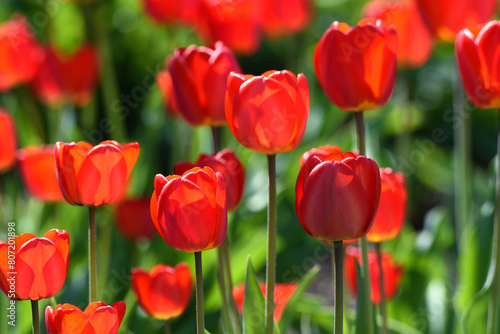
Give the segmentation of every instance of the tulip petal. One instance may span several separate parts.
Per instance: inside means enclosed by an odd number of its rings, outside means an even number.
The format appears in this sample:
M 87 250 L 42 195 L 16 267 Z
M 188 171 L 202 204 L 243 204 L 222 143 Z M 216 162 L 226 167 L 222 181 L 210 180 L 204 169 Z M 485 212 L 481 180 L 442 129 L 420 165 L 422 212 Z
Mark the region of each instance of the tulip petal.
M 96 333 L 89 322 L 87 317 L 81 310 L 74 306 L 69 304 L 62 305 L 58 305 L 49 322 L 54 327 L 48 328 L 48 333 L 51 334 L 67 333 L 90 334 L 94 334 Z M 46 312 L 46 320 L 47 318 L 47 310 Z M 49 320 L 50 318 L 50 312 L 49 314 Z M 46 309 L 48 310 L 50 306 Z
M 119 325 L 117 312 L 113 307 L 105 305 L 106 306 L 101 306 L 95 310 L 89 318 L 89 321 L 94 329 L 96 333 L 105 333 L 116 334 L 118 330 Z
M 138 158 L 140 151 L 140 147 L 138 143 L 134 142 L 135 143 L 129 143 L 124 146 L 123 145 L 122 152 L 126 162 L 127 168 L 127 179 L 129 178 L 132 171 Z

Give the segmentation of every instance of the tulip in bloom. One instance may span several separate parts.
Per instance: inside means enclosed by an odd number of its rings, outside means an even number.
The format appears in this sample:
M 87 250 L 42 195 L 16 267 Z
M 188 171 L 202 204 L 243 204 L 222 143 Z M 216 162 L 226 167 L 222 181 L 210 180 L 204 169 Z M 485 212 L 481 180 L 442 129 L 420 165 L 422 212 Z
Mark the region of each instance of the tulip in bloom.
M 39 238 L 32 234 L 28 233 L 24 233 L 14 238 L 10 238 L 6 243 L 0 242 L 0 288 L 10 299 L 27 300 L 37 300 L 51 297 L 57 294 L 64 284 L 67 274 L 69 262 L 69 254 L 70 238 L 67 232 L 54 229 L 47 232 L 43 237 Z M 12 272 L 15 272 L 15 286 L 11 288 L 11 281 L 7 281 L 12 277 Z M 15 259 L 11 263 L 11 255 L 13 251 L 15 254 Z
M 200 0 L 186 0 L 182 1 L 176 0 L 142 0 L 144 9 L 148 17 L 149 17 L 158 24 L 195 24 L 197 19 L 199 18 L 199 14 Z
M 173 86 L 172 79 L 170 74 L 166 69 L 157 73 L 156 77 L 156 81 L 160 89 L 164 104 L 166 112 L 172 116 L 176 116 L 180 114 L 179 113 L 176 100 L 175 99 L 175 95 L 173 90 Z
M 396 172 L 389 168 L 380 169 L 381 189 L 380 202 L 376 216 L 372 226 L 367 234 L 367 240 L 371 242 L 378 242 L 391 240 L 399 234 L 404 224 L 406 214 L 407 196 L 407 192 L 405 179 L 402 173 Z
M 17 138 L 15 124 L 13 119 L 9 113 L 5 109 L 0 108 L 0 142 L 2 143 L 0 146 L 0 174 L 11 169 L 14 165 L 16 161 Z
M 83 312 L 76 306 L 69 304 L 58 304 L 55 309 L 51 306 L 48 306 L 45 311 L 45 320 L 48 334 L 116 334 L 122 321 L 126 311 L 126 305 L 123 301 L 119 301 L 110 306 L 105 303 L 100 301 L 90 303 Z
M 209 167 L 200 168 L 196 167 L 187 171 L 180 176 L 176 175 L 165 177 L 159 173 L 155 178 L 154 191 L 151 201 L 151 216 L 156 227 L 163 239 L 173 248 L 187 252 L 198 252 L 218 247 L 223 241 L 226 235 L 227 225 L 226 185 L 222 173 L 212 171 Z
M 213 171 L 222 173 L 226 182 L 226 188 L 227 206 L 229 211 L 235 210 L 241 201 L 245 184 L 245 170 L 241 162 L 231 149 L 226 149 L 216 154 L 212 155 L 201 154 L 195 163 L 185 162 L 179 162 L 174 165 L 174 173 L 180 175 L 186 171 L 195 167 L 210 167 Z
M 264 16 L 263 23 L 263 30 L 265 34 L 272 38 L 278 37 L 282 35 L 298 33 L 306 28 L 310 21 L 312 14 L 312 0 L 267 0 L 262 2 Z
M 335 241 L 353 239 L 361 237 L 367 233 L 371 226 L 379 204 L 381 185 L 379 169 L 374 161 L 363 156 L 354 157 L 347 153 L 343 155 L 339 153 L 331 155 L 324 159 L 317 156 L 311 156 L 301 168 L 297 180 L 295 209 L 301 224 L 308 234 L 327 243 L 331 243 Z
M 296 149 L 302 140 L 306 127 L 310 106 L 308 81 L 302 73 L 296 77 L 292 72 L 285 70 L 283 71 L 269 71 L 259 76 L 242 75 L 232 72 L 228 78 L 228 89 L 226 95 L 226 117 L 230 128 L 233 134 L 242 145 L 252 150 L 270 155 L 287 152 Z
M 397 293 L 401 284 L 403 273 L 403 267 L 395 263 L 391 255 L 386 252 L 382 252 L 382 263 L 384 283 L 385 295 L 386 299 L 392 299 Z M 353 295 L 357 294 L 356 261 L 361 264 L 361 254 L 359 248 L 351 246 L 348 246 L 345 251 L 344 265 L 345 269 L 345 279 L 349 289 Z M 370 250 L 368 254 L 369 271 L 370 275 L 371 297 L 373 303 L 378 305 L 381 301 L 380 284 L 380 271 L 378 263 L 378 257 L 376 251 Z
M 315 49 L 314 58 L 315 72 L 322 89 L 333 104 L 346 111 L 364 111 L 381 107 L 388 101 L 394 86 L 397 68 L 397 35 L 394 27 L 386 28 L 380 20 L 363 19 L 357 26 L 353 27 L 341 22 L 333 22 L 331 26 L 324 34 Z
M 115 210 L 115 226 L 122 236 L 129 240 L 134 241 L 148 240 L 152 239 L 157 235 L 157 231 L 150 214 L 150 198 L 137 198 L 135 199 L 129 199 L 121 201 L 117 206 Z
M 193 283 L 191 273 L 186 263 L 182 263 L 174 267 L 160 264 L 155 266 L 150 273 L 140 268 L 132 268 L 131 279 L 132 288 L 138 300 L 138 302 L 148 315 L 157 319 L 166 320 L 180 316 L 185 310 L 189 304 L 193 290 Z
M 113 202 L 120 199 L 139 154 L 140 149 L 138 143 L 132 143 L 122 146 L 115 141 L 104 141 L 94 147 L 86 142 L 70 143 L 57 142 L 54 150 L 58 180 L 63 195 L 67 202 L 73 205 L 79 205 L 98 206 Z
M 17 151 L 18 168 L 25 185 L 31 194 L 39 200 L 48 202 L 59 201 L 65 201 L 59 186 L 56 170 L 53 146 L 30 146 Z

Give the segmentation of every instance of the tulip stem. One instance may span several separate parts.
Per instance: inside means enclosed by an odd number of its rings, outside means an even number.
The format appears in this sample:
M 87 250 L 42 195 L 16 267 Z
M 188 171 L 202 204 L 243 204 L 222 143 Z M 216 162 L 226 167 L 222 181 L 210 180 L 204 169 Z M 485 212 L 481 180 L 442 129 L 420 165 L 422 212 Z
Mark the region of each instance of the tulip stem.
M 222 297 L 222 306 L 221 315 L 222 313 L 224 327 L 231 326 L 234 322 L 229 318 L 231 311 L 228 302 L 229 299 L 228 294 L 228 290 L 225 283 L 224 272 L 223 268 L 224 266 L 224 261 L 221 247 L 217 248 L 218 263 L 219 267 L 217 271 L 217 275 L 219 287 Z M 233 328 L 224 328 L 228 333 L 233 333 Z
M 379 269 L 380 289 L 381 300 L 380 305 L 380 312 L 382 323 L 382 334 L 388 334 L 387 325 L 386 301 L 385 291 L 385 283 L 383 267 L 382 262 L 382 258 L 381 243 L 376 241 L 375 245 L 377 254 L 377 260 Z
M 335 315 L 334 322 L 334 334 L 343 334 L 343 240 L 334 242 L 334 258 L 333 264 L 335 273 L 333 282 L 335 291 L 334 298 Z
M 224 262 L 223 268 L 225 272 L 225 277 L 227 285 L 229 306 L 232 313 L 232 317 L 236 330 L 236 334 L 240 334 L 242 333 L 240 320 L 239 315 L 234 298 L 232 292 L 233 288 L 233 284 L 232 280 L 231 271 L 229 251 L 229 246 L 227 236 L 219 248 L 222 249 L 223 260 L 223 264 Z
M 195 259 L 196 275 L 196 304 L 197 326 L 197 334 L 204 334 L 204 312 L 203 289 L 203 284 L 202 261 L 202 252 L 194 252 Z
M 40 326 L 39 313 L 39 309 L 38 300 L 31 300 L 32 314 L 33 334 L 40 334 Z
M 214 154 L 217 154 L 221 149 L 220 129 L 219 127 L 212 126 L 211 128 L 212 132 L 213 146 L 213 150 Z
M 89 255 L 89 293 L 90 303 L 97 301 L 97 270 L 96 263 L 97 265 L 96 246 L 96 227 L 95 216 L 96 208 L 93 206 L 89 206 L 89 230 L 88 239 Z
M 366 155 L 365 132 L 364 125 L 364 115 L 362 111 L 358 111 L 360 112 L 354 112 L 355 116 L 357 135 L 358 143 L 357 141 L 358 147 L 359 155 L 367 156 Z
M 266 307 L 265 314 L 266 334 L 272 334 L 274 330 L 274 321 L 273 317 L 274 309 L 274 292 L 276 263 L 276 222 L 277 218 L 276 201 L 276 155 L 268 155 L 269 185 L 268 223 L 267 228 L 267 250 L 266 295 Z
M 167 320 L 165 322 L 165 334 L 171 334 L 171 329 L 170 322 L 171 321 Z

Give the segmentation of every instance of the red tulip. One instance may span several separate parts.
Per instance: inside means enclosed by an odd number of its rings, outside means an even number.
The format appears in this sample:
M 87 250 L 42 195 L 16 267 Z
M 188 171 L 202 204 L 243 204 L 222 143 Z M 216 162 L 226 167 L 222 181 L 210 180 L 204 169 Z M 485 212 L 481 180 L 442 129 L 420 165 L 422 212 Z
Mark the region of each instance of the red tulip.
M 397 29 L 398 37 L 397 60 L 399 66 L 409 68 L 420 67 L 430 58 L 433 48 L 433 38 L 432 34 L 427 26 L 424 22 L 415 0 L 399 0 L 395 1 L 385 0 L 372 0 L 364 7 L 363 16 L 381 20 L 387 26 L 393 25 Z
M 64 197 L 69 204 L 76 205 L 99 206 L 116 201 L 121 198 L 124 188 L 138 157 L 140 149 L 138 143 L 130 143 L 124 146 L 114 141 L 104 141 L 94 147 L 86 142 L 70 143 L 57 142 L 55 146 L 55 156 L 57 173 L 60 187 Z
M 399 172 L 394 172 L 389 168 L 380 169 L 381 189 L 380 202 L 376 216 L 372 226 L 367 234 L 367 240 L 371 242 L 380 242 L 394 239 L 400 232 L 404 223 L 406 214 L 407 196 L 406 182 L 403 174 Z
M 150 273 L 140 268 L 132 268 L 131 279 L 132 288 L 138 300 L 138 302 L 148 315 L 157 319 L 166 320 L 180 316 L 185 310 L 189 304 L 193 289 L 193 283 L 191 273 L 186 263 L 181 263 L 174 268 L 169 266 L 160 264 L 155 266 Z
M 477 25 L 486 23 L 496 13 L 497 4 L 497 0 L 484 0 L 480 1 L 470 0 L 416 0 L 422 16 L 429 27 L 437 37 L 448 42 L 452 42 L 460 30 L 473 27 Z
M 315 148 L 313 148 L 302 155 L 299 164 L 301 168 L 304 163 L 305 163 L 310 156 L 315 155 L 319 157 L 324 160 L 329 156 L 332 154 L 335 154 L 340 153 L 340 154 L 354 157 L 358 156 L 358 152 L 357 151 L 349 152 L 344 152 L 340 147 L 336 145 L 333 146 L 329 145 L 325 145 L 327 146 L 322 146 Z
M 43 59 L 43 51 L 36 39 L 35 35 L 32 31 L 26 18 L 20 14 L 14 14 L 9 21 L 0 24 L 0 92 L 4 92 L 19 84 L 26 83 L 33 79 L 39 66 Z
M 0 107 L 0 142 L 2 143 L 0 146 L 0 174 L 11 169 L 15 165 L 16 159 L 17 140 L 16 129 L 15 125 L 14 120 L 8 112 Z
M 58 304 L 54 310 L 52 306 L 47 307 L 45 313 L 45 320 L 48 334 L 116 334 L 122 321 L 126 311 L 126 305 L 124 301 L 119 301 L 110 306 L 103 302 L 97 301 L 89 304 L 83 312 L 76 306 L 69 304 Z
M 385 295 L 386 299 L 392 299 L 397 293 L 401 284 L 403 273 L 403 267 L 395 263 L 394 262 L 391 255 L 386 252 L 382 252 L 382 263 L 384 283 Z M 345 279 L 349 289 L 353 295 L 357 295 L 356 262 L 361 263 L 361 254 L 359 248 L 351 246 L 348 246 L 345 251 L 344 263 L 345 271 Z M 380 271 L 378 263 L 378 257 L 376 251 L 370 250 L 368 253 L 368 260 L 370 277 L 371 295 L 372 302 L 375 304 L 379 304 L 381 300 L 380 285 Z
M 32 86 L 35 93 L 42 102 L 49 104 L 59 104 L 68 101 L 80 106 L 86 105 L 92 100 L 92 96 L 100 78 L 99 58 L 97 50 L 91 45 L 85 45 L 75 52 L 69 55 L 63 54 L 51 47 L 47 48 L 45 52 L 45 59 L 40 68 L 36 76 Z
M 353 239 L 361 237 L 367 233 L 371 226 L 379 204 L 381 184 L 378 166 L 374 161 L 363 156 L 352 157 L 352 153 L 341 154 L 341 153 L 331 155 L 324 159 L 317 156 L 311 156 L 301 168 L 297 180 L 295 209 L 301 224 L 308 234 L 330 244 L 335 241 Z
M 21 149 L 17 152 L 18 168 L 25 185 L 31 194 L 39 200 L 48 202 L 59 201 L 65 201 L 59 186 L 56 170 L 53 146 L 32 146 Z
M 170 74 L 166 69 L 157 73 L 156 77 L 156 81 L 160 89 L 164 104 L 167 114 L 170 114 L 171 116 L 175 116 L 179 115 L 176 99 L 175 101 L 175 95 L 173 90 L 173 86 L 172 79 Z
M 54 229 L 47 232 L 43 237 L 39 238 L 32 234 L 28 233 L 24 233 L 19 236 L 11 238 L 5 243 L 0 241 L 0 289 L 11 299 L 28 300 L 37 300 L 51 297 L 58 293 L 65 281 L 67 274 L 69 262 L 69 252 L 70 238 L 67 232 Z
M 364 111 L 381 107 L 388 101 L 394 86 L 397 68 L 396 54 L 397 46 L 397 36 L 394 27 L 385 28 L 381 21 L 376 21 L 365 19 L 353 27 L 341 22 L 334 22 L 328 30 L 324 33 L 315 50 L 314 61 L 316 75 L 320 84 L 330 101 L 344 111 Z
M 199 34 L 210 43 L 220 40 L 230 48 L 236 52 L 248 55 L 254 54 L 258 50 L 261 41 L 262 17 L 261 0 L 201 0 L 201 12 L 204 13 L 200 17 L 197 28 Z
M 487 109 L 492 108 L 500 109 L 500 76 L 497 71 L 499 63 L 497 56 L 498 50 L 498 41 L 500 38 L 500 21 L 492 21 L 482 27 L 471 29 L 462 30 L 458 35 L 455 43 L 456 57 L 460 73 L 465 90 L 471 102 L 479 108 Z
M 120 202 L 115 209 L 115 226 L 122 236 L 129 240 L 134 241 L 148 240 L 152 239 L 157 235 L 157 231 L 150 214 L 150 198 L 138 198 L 136 199 L 128 199 Z
M 194 126 L 206 125 L 213 126 L 221 126 L 227 124 L 224 112 L 224 102 L 227 78 L 230 72 L 235 71 L 239 73 L 240 69 L 236 59 L 230 49 L 225 46 L 222 42 L 217 42 L 213 48 L 205 47 L 197 47 L 193 45 L 186 48 L 176 49 L 170 59 L 167 67 L 170 72 L 174 90 L 176 102 L 179 112 L 185 119 L 189 123 Z
M 187 252 L 197 252 L 218 247 L 223 241 L 226 235 L 227 227 L 226 187 L 223 175 L 218 172 L 214 172 L 208 167 L 194 168 L 185 172 L 182 176 L 176 175 L 165 177 L 159 174 L 155 178 L 154 192 L 151 201 L 151 216 L 156 227 L 163 239 L 173 248 Z
M 263 29 L 266 35 L 272 38 L 287 34 L 292 34 L 297 33 L 305 29 L 311 20 L 312 12 L 312 0 L 267 0 L 262 2 L 264 15 L 263 24 Z
M 309 113 L 309 91 L 307 79 L 302 73 L 296 77 L 292 72 L 286 70 L 282 71 L 269 71 L 260 76 L 241 75 L 233 72 L 228 76 L 228 89 L 226 95 L 226 103 L 225 107 L 227 120 L 230 128 L 237 140 L 244 146 L 252 150 L 270 155 L 290 151 L 298 147 L 303 137 L 305 130 Z
M 198 18 L 199 18 L 200 0 L 186 0 L 182 1 L 176 0 L 142 0 L 143 6 L 146 13 L 150 18 L 158 24 L 195 24 Z
M 239 204 L 242 198 L 245 182 L 245 170 L 241 162 L 231 149 L 226 149 L 216 154 L 212 155 L 201 154 L 195 163 L 185 162 L 176 163 L 174 166 L 174 173 L 180 175 L 190 169 L 197 167 L 210 167 L 213 171 L 222 173 L 226 183 L 226 188 L 227 206 L 229 211 L 235 210 Z

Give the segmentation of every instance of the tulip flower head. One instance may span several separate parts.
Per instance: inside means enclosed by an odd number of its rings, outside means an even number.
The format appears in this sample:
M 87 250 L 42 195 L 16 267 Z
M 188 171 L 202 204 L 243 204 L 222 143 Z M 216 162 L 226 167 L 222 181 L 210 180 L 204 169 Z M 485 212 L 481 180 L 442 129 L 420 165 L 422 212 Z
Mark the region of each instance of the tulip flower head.
M 242 75 L 232 72 L 228 78 L 228 89 L 226 95 L 226 117 L 232 133 L 241 144 L 249 149 L 269 155 L 291 151 L 299 146 L 305 132 L 310 106 L 308 81 L 302 73 L 296 76 L 291 71 L 269 71 L 259 76 Z
M 158 24 L 185 24 L 190 25 L 195 24 L 199 16 L 200 5 L 201 1 L 199 0 L 186 0 L 182 1 L 176 0 L 142 0 L 144 10 L 148 17 Z
M 333 104 L 345 111 L 364 111 L 381 107 L 388 101 L 394 86 L 397 68 L 397 35 L 394 27 L 386 28 L 380 20 L 364 19 L 353 27 L 341 22 L 333 22 L 331 26 L 324 34 L 316 46 L 314 57 L 315 72 L 322 89 Z
M 346 154 L 353 157 L 359 156 L 357 151 L 349 152 L 344 152 L 339 146 L 335 145 L 327 145 L 325 146 L 320 146 L 316 148 L 312 148 L 312 149 L 306 152 L 301 156 L 299 164 L 300 168 L 305 163 L 310 156 L 315 155 L 321 158 L 322 159 L 324 159 L 333 154 L 339 153 L 343 155 Z
M 121 197 L 125 187 L 139 154 L 140 149 L 138 143 L 130 143 L 122 146 L 115 141 L 104 141 L 94 147 L 86 142 L 70 143 L 57 142 L 54 150 L 58 180 L 63 195 L 67 202 L 74 205 L 98 206 L 114 202 Z
M 131 241 L 140 241 L 153 239 L 158 233 L 150 215 L 150 197 L 144 198 L 127 199 L 122 201 L 117 205 L 114 213 L 115 219 L 114 219 L 116 228 L 123 237 Z
M 73 305 L 69 304 L 58 304 L 55 308 L 48 306 L 45 311 L 45 321 L 48 334 L 73 334 L 77 333 L 94 334 L 116 334 L 122 321 L 126 311 L 126 305 L 123 301 L 119 301 L 109 306 L 105 302 L 97 301 L 88 305 L 84 311 Z
M 6 243 L 0 241 L 0 288 L 10 299 L 27 300 L 37 300 L 54 296 L 60 291 L 66 279 L 69 263 L 69 254 L 70 238 L 67 232 L 54 229 L 47 232 L 44 236 L 39 238 L 32 234 L 28 233 L 24 233 L 14 238 L 10 238 Z M 13 288 L 9 280 L 15 272 L 15 284 Z M 10 261 L 12 252 L 15 252 L 15 257 L 14 264 Z
M 156 227 L 163 239 L 171 246 L 176 249 L 187 252 L 198 252 L 218 247 L 223 241 L 226 235 L 227 223 L 226 184 L 222 173 L 215 172 L 208 167 L 200 168 L 196 167 L 187 171 L 181 175 L 174 175 L 166 177 L 158 173 L 155 178 L 154 191 L 151 201 L 151 216 Z
M 0 142 L 2 143 L 0 146 L 0 174 L 9 170 L 15 165 L 16 160 L 17 138 L 16 129 L 14 121 L 11 115 L 4 109 L 0 108 Z
M 177 103 L 175 99 L 175 95 L 173 90 L 173 86 L 172 79 L 170 74 L 166 69 L 157 73 L 156 77 L 156 81 L 160 89 L 164 104 L 166 112 L 171 116 L 178 116 L 179 114 Z
M 132 268 L 131 279 L 132 288 L 138 300 L 138 302 L 148 315 L 157 319 L 166 320 L 180 316 L 185 310 L 189 304 L 193 290 L 193 283 L 191 273 L 186 263 L 182 263 L 174 267 L 160 264 L 155 266 L 149 273 L 141 268 Z
M 297 33 L 305 29 L 309 23 L 312 16 L 312 0 L 268 0 L 261 3 L 264 8 L 263 30 L 265 34 L 271 38 L 275 38 L 287 34 L 292 34 Z

